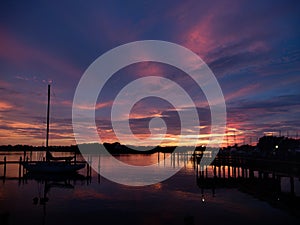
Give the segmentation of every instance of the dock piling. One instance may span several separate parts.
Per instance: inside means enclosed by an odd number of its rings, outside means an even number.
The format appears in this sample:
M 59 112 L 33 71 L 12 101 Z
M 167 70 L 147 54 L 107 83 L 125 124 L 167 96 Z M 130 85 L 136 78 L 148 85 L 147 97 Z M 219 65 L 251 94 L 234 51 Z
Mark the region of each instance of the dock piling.
M 6 155 L 4 158 L 4 165 L 3 178 L 3 184 L 5 182 L 6 174 Z
M 19 178 L 21 178 L 21 167 L 22 161 L 22 157 L 20 157 L 19 164 Z

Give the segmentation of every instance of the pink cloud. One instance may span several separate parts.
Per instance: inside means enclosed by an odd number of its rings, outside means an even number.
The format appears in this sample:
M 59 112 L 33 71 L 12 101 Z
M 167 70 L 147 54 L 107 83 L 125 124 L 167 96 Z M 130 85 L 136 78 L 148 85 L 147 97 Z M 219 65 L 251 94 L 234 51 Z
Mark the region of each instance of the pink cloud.
M 0 58 L 16 65 L 26 65 L 29 63 L 39 63 L 51 67 L 65 75 L 72 77 L 80 75 L 82 71 L 74 65 L 69 62 L 65 59 L 60 58 L 56 55 L 52 55 L 25 42 L 16 37 L 3 28 L 0 28 Z M 20 75 L 19 78 L 23 78 Z
M 243 52 L 263 52 L 271 50 L 269 44 L 258 37 L 264 36 L 266 32 L 262 25 L 259 27 L 251 25 L 255 20 L 244 21 L 241 23 L 244 27 L 235 22 L 235 17 L 239 17 L 241 8 L 244 6 L 240 1 L 234 1 L 229 4 L 226 2 L 220 2 L 217 4 L 209 3 L 202 7 L 194 7 L 198 10 L 193 10 L 193 7 L 189 4 L 183 4 L 174 9 L 168 15 L 169 18 L 177 19 L 180 28 L 176 31 L 176 38 L 180 43 L 193 51 L 203 58 L 206 63 L 209 63 L 221 57 Z M 264 20 L 260 23 L 267 24 L 268 20 Z
M 225 95 L 225 100 L 228 101 L 242 97 L 248 97 L 246 96 L 251 95 L 257 91 L 261 87 L 259 83 L 254 83 L 256 84 L 245 85 L 247 86 L 241 87 L 237 90 L 232 92 Z
M 5 88 L 10 88 L 11 86 L 11 84 L 3 80 L 0 80 L 0 87 Z

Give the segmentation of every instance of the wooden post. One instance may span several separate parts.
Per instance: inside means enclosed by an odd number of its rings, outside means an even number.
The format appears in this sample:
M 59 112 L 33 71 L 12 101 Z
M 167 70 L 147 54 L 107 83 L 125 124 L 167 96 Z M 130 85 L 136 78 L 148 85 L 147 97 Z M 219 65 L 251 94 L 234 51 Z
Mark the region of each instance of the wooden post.
M 196 174 L 198 178 L 199 172 L 199 168 L 197 163 L 196 166 Z
M 195 168 L 196 160 L 196 155 L 194 151 L 193 156 L 193 168 Z
M 201 176 L 203 179 L 204 177 L 204 166 L 201 166 L 200 164 Z
M 233 169 L 233 175 L 235 179 L 236 177 L 236 166 L 234 166 Z
M 24 177 L 25 171 L 25 167 L 23 165 L 23 170 L 22 174 Z M 28 162 L 28 156 L 25 160 L 25 158 L 23 159 L 25 163 L 26 159 Z M 23 179 L 23 181 L 24 181 L 24 180 Z
M 249 169 L 249 178 L 252 179 L 254 178 L 254 170 Z
M 22 157 L 20 157 L 19 168 L 19 178 L 21 178 L 21 167 L 22 161 Z
M 87 179 L 89 175 L 89 163 L 87 162 L 86 175 Z
M 87 162 L 87 178 L 90 178 L 91 176 L 91 171 L 92 157 L 89 156 Z
M 3 182 L 5 182 L 6 172 L 6 155 L 4 158 L 4 169 L 3 178 Z
M 230 179 L 231 174 L 230 176 L 230 166 L 227 166 L 228 179 L 229 177 Z
M 88 179 L 89 171 L 89 155 L 88 158 L 86 162 L 87 165 L 86 170 L 86 176 Z
M 91 179 L 92 168 L 91 164 L 92 166 L 92 157 L 91 155 L 90 164 L 90 169 L 89 174 Z
M 98 165 L 98 182 L 100 185 L 100 161 L 101 159 L 99 154 Z
M 277 185 L 277 189 L 278 193 L 281 193 L 281 178 L 278 174 L 276 177 Z
M 213 166 L 214 179 L 216 176 L 217 178 L 216 171 L 216 166 Z
M 173 153 L 173 168 L 175 168 L 175 153 Z
M 294 177 L 291 176 L 290 179 L 290 191 L 292 196 L 296 195 L 295 194 L 295 193 L 294 189 L 295 191 L 294 186 Z

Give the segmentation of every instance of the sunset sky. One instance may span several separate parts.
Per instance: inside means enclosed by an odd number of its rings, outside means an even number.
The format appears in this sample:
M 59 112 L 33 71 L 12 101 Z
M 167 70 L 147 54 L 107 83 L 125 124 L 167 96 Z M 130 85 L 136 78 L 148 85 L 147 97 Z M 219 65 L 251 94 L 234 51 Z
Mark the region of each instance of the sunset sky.
M 64 145 L 75 144 L 72 126 L 72 102 L 77 85 L 84 72 L 96 58 L 113 48 L 129 42 L 141 40 L 162 40 L 176 43 L 190 49 L 201 57 L 214 73 L 223 91 L 227 108 L 227 126 L 228 144 L 234 144 L 234 133 L 238 144 L 256 143 L 257 138 L 269 132 L 296 137 L 300 126 L 300 5 L 299 1 L 231 1 L 131 1 L 125 4 L 121 1 L 40 1 L 1 1 L 0 6 L 0 145 L 17 144 L 44 145 L 45 133 L 47 90 L 47 84 L 52 81 L 50 145 Z M 209 133 L 210 118 L 209 108 L 203 93 L 194 91 L 184 73 L 173 67 L 157 63 L 139 63 L 120 70 L 111 78 L 97 102 L 96 117 L 99 133 L 104 141 L 111 142 L 118 141 L 115 137 L 109 121 L 112 102 L 122 87 L 137 78 L 147 76 L 162 76 L 176 81 L 189 93 L 196 104 L 200 119 L 201 134 L 191 133 L 190 137 L 199 138 L 199 144 L 204 143 Z M 164 118 L 168 127 L 165 144 L 170 145 L 176 144 L 176 139 L 180 128 L 176 111 L 166 101 L 150 98 L 137 103 L 131 113 L 131 130 L 138 137 L 143 138 L 149 136 L 148 121 L 155 116 Z M 189 145 L 189 136 L 185 144 Z M 128 137 L 128 144 L 133 144 Z M 152 145 L 148 141 L 144 145 Z

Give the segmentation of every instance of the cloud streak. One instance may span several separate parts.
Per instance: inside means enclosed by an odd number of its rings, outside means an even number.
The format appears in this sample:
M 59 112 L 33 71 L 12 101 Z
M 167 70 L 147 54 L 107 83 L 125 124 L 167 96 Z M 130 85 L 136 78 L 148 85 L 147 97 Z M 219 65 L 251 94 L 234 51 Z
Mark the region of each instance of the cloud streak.
M 235 133 L 238 142 L 254 140 L 266 131 L 279 130 L 295 134 L 299 127 L 300 42 L 299 13 L 300 5 L 295 1 L 279 1 L 249 2 L 233 0 L 229 2 L 173 1 L 150 5 L 146 3 L 126 4 L 126 10 L 121 4 L 90 3 L 72 3 L 72 8 L 67 1 L 59 7 L 50 2 L 39 6 L 38 10 L 25 11 L 25 4 L 20 3 L 13 10 L 4 3 L 0 11 L 3 18 L 0 24 L 0 144 L 30 144 L 39 145 L 43 142 L 46 110 L 46 85 L 49 80 L 53 80 L 51 99 L 51 140 L 56 144 L 74 144 L 74 140 L 71 121 L 73 96 L 80 77 L 88 66 L 99 56 L 113 47 L 132 41 L 147 39 L 156 39 L 174 42 L 190 49 L 204 59 L 217 78 L 223 91 L 227 106 L 228 116 L 228 135 L 230 144 L 234 143 L 233 137 Z M 117 72 L 108 82 L 100 94 L 96 106 L 96 115 L 99 135 L 107 142 L 117 141 L 110 123 L 111 107 L 119 91 L 128 84 L 138 78 L 149 76 L 160 76 L 170 79 L 185 89 L 195 103 L 200 117 L 200 123 L 193 126 L 201 126 L 200 134 L 190 133 L 186 140 L 200 137 L 200 143 L 204 143 L 210 133 L 210 114 L 208 102 L 201 90 L 187 75 L 175 68 L 157 63 L 149 62 L 129 66 Z M 176 144 L 180 130 L 177 111 L 162 101 L 152 100 L 139 102 L 132 110 L 130 116 L 132 132 L 143 140 L 149 135 L 148 122 L 155 117 L 163 118 L 168 125 L 166 143 Z M 183 105 L 179 110 L 189 110 L 192 105 Z M 93 107 L 82 105 L 81 109 L 94 110 Z M 158 87 L 157 92 L 161 92 L 161 85 L 151 84 Z M 124 117 L 119 117 L 120 124 L 124 123 Z M 18 13 L 18 20 L 14 19 Z M 151 145 L 150 141 L 144 144 Z

